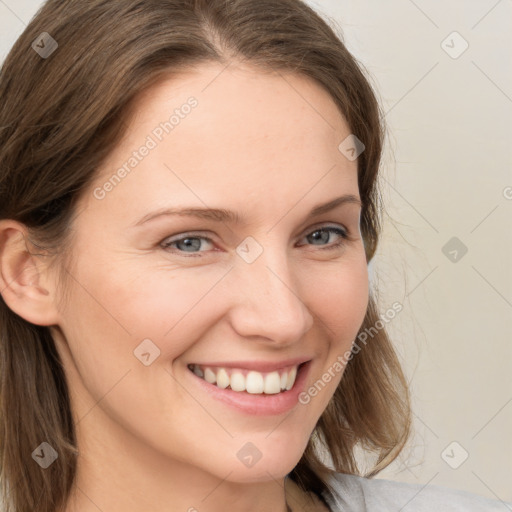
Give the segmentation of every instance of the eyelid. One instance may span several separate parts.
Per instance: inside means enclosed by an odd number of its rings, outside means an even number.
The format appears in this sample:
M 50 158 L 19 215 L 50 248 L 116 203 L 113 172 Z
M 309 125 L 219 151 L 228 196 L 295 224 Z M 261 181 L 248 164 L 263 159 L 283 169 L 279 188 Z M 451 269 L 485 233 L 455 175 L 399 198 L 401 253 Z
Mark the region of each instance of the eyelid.
M 344 225 L 340 223 L 331 223 L 327 221 L 314 224 L 303 231 L 300 237 L 300 239 L 317 231 L 330 229 L 343 231 L 343 235 L 337 234 L 343 238 L 339 242 L 335 242 L 323 246 L 319 246 L 318 250 L 334 248 L 347 242 L 353 241 L 357 241 L 358 237 L 352 236 L 352 231 L 350 230 Z M 200 231 L 194 231 L 190 232 L 184 232 L 169 236 L 163 239 L 158 245 L 165 249 L 175 243 L 187 238 L 198 238 L 206 240 L 212 244 L 216 243 L 210 232 Z M 200 255 L 204 252 L 210 252 L 208 251 L 200 251 L 188 254 L 183 251 L 176 251 L 180 254 L 184 254 L 186 258 L 189 256 Z
M 216 243 L 210 233 L 201 231 L 194 231 L 190 232 L 177 233 L 176 235 L 171 235 L 163 239 L 159 244 L 160 245 L 164 246 L 172 244 L 187 238 L 201 238 L 209 241 L 212 243 Z

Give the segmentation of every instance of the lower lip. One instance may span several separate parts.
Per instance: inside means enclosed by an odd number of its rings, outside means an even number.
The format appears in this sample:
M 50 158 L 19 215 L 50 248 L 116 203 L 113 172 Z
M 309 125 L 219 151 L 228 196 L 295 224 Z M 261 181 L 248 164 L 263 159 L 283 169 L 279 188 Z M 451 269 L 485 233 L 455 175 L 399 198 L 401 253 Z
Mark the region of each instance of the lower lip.
M 211 384 L 196 375 L 188 369 L 186 371 L 202 389 L 213 398 L 241 411 L 248 414 L 260 416 L 267 415 L 278 415 L 287 412 L 295 406 L 298 402 L 299 394 L 303 391 L 311 362 L 310 360 L 299 368 L 294 385 L 290 390 L 284 391 L 277 394 L 252 394 L 245 392 L 237 392 L 230 389 L 222 389 L 213 384 Z

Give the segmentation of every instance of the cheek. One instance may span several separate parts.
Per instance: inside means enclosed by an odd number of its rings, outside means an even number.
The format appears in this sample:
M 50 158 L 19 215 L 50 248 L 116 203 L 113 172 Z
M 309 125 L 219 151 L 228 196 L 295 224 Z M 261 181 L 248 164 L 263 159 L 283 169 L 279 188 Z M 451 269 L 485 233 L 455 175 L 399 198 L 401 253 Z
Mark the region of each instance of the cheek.
M 318 326 L 325 334 L 328 345 L 323 345 L 325 351 L 320 356 L 319 363 L 312 372 L 304 392 L 299 395 L 299 403 L 308 409 L 310 418 L 318 419 L 329 403 L 343 377 L 353 343 L 364 320 L 368 304 L 368 297 L 369 287 L 366 260 L 355 258 L 336 265 L 336 270 L 331 271 L 328 286 L 326 277 L 323 278 L 324 287 L 313 297 L 314 304 L 311 308 L 321 319 Z
M 139 273 L 131 282 L 129 288 L 122 280 L 111 284 L 118 290 L 114 293 L 130 305 L 120 313 L 137 339 L 149 338 L 153 337 L 164 355 L 173 357 L 179 355 L 202 336 L 201 328 L 209 326 L 219 320 L 228 298 L 221 283 L 223 277 L 226 273 L 225 269 L 213 269 L 205 267 L 192 268 L 152 268 Z
M 341 343 L 352 342 L 363 322 L 367 310 L 369 289 L 367 265 L 363 254 L 363 258 L 358 254 L 332 264 L 329 271 L 319 270 L 316 279 L 315 291 L 312 296 L 312 303 L 311 308 L 329 328 L 326 333 L 330 337 L 335 337 Z M 314 281 L 310 281 L 313 287 Z
M 133 272 L 121 264 L 114 267 L 91 266 L 74 275 L 76 281 L 65 310 L 63 330 L 70 352 L 64 356 L 72 396 L 78 419 L 87 416 L 87 423 L 92 424 L 104 411 L 127 429 L 137 430 L 140 435 L 147 435 L 147 418 L 153 418 L 158 410 L 163 422 L 152 424 L 155 433 L 150 436 L 167 435 L 173 408 L 168 395 L 174 396 L 173 402 L 181 403 L 185 394 L 166 371 L 167 362 L 179 356 L 196 340 L 193 328 L 198 325 L 196 309 L 200 309 L 201 299 L 219 278 L 212 277 L 194 280 L 173 277 L 171 271 L 163 276 L 162 272 Z M 134 353 L 144 339 L 150 339 L 157 348 L 155 353 L 153 346 L 149 345 L 151 363 L 147 367 Z M 135 404 L 133 408 L 126 408 L 127 403 Z M 77 283 L 87 283 L 85 288 Z M 159 351 L 158 357 L 152 358 Z

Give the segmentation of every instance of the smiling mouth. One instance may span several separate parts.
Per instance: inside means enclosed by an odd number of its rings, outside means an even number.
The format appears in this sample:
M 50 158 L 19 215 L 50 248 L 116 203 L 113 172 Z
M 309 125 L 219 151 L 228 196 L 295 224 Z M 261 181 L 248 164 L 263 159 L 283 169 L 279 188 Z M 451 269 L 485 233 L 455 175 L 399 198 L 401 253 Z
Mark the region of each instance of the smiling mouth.
M 278 394 L 292 389 L 299 371 L 306 363 L 302 363 L 270 372 L 261 372 L 239 368 L 230 368 L 206 366 L 194 364 L 189 364 L 188 369 L 193 372 L 196 376 L 221 389 L 230 389 L 236 392 L 244 392 L 255 395 L 260 394 Z

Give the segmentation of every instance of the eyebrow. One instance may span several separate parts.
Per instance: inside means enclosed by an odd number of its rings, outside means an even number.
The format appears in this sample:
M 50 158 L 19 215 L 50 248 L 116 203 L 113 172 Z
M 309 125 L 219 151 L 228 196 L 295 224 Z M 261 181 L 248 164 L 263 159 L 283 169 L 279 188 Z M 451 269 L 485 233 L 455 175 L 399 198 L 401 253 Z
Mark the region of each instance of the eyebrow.
M 134 226 L 139 226 L 158 217 L 165 216 L 189 216 L 212 221 L 219 222 L 237 224 L 243 224 L 247 221 L 236 212 L 230 210 L 214 208 L 183 207 L 185 208 L 163 208 L 150 213 L 141 218 Z M 353 194 L 346 194 L 322 204 L 316 205 L 310 212 L 309 216 L 318 216 L 328 212 L 344 204 L 358 204 L 362 206 L 361 200 Z

